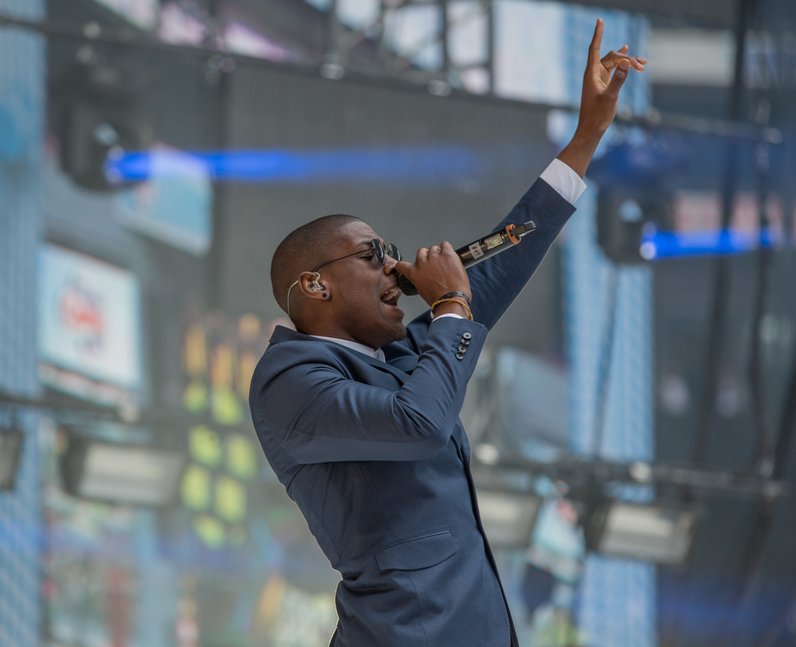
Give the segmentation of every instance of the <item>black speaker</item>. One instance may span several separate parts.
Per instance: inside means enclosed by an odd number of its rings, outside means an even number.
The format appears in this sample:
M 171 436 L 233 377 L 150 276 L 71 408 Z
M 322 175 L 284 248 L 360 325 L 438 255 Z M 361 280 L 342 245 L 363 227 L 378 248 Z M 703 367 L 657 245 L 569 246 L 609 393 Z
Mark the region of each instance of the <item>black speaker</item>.
M 132 75 L 109 65 L 75 65 L 70 76 L 69 89 L 61 99 L 62 103 L 58 133 L 60 148 L 59 153 L 62 169 L 78 186 L 95 191 L 108 191 L 127 186 L 132 183 L 107 171 L 107 162 L 131 151 L 147 150 L 151 144 L 151 128 L 147 123 L 138 105 L 142 90 L 141 85 Z
M 638 264 L 646 261 L 641 254 L 641 246 L 644 233 L 647 228 L 659 226 L 664 222 L 670 200 L 664 193 L 635 190 L 631 187 L 615 186 L 600 188 L 598 200 L 597 227 L 597 242 L 608 258 L 617 263 L 624 264 Z

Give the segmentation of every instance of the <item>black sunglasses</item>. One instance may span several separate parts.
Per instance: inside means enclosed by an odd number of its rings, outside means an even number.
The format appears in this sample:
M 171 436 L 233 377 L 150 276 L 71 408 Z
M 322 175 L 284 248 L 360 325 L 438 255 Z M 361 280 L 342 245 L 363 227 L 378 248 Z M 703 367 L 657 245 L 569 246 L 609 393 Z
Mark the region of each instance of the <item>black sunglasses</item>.
M 314 267 L 310 272 L 316 272 L 323 267 L 332 263 L 351 257 L 371 252 L 381 265 L 383 265 L 387 256 L 392 258 L 397 261 L 402 260 L 402 256 L 397 246 L 391 243 L 382 243 L 377 239 L 370 240 L 370 249 L 366 250 L 360 250 L 322 263 Z

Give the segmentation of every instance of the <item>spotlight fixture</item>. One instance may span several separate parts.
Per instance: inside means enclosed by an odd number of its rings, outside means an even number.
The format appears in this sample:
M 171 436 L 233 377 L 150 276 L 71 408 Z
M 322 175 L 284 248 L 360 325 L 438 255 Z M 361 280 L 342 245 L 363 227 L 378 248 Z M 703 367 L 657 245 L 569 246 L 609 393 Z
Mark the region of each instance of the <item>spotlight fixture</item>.
M 57 130 L 60 144 L 59 150 L 61 166 L 78 186 L 93 191 L 110 191 L 128 186 L 133 183 L 114 171 L 113 162 L 132 150 L 146 150 L 151 142 L 151 128 L 140 107 L 140 97 L 147 89 L 146 79 L 118 62 L 104 61 L 79 62 L 69 70 L 69 74 L 59 81 L 61 88 L 53 91 L 59 102 Z
M 543 500 L 531 491 L 525 491 L 478 487 L 478 504 L 481 520 L 490 543 L 495 549 L 515 549 L 524 550 L 527 546 Z
M 641 248 L 647 234 L 653 228 L 655 223 L 665 220 L 669 199 L 665 195 L 632 190 L 619 187 L 608 187 L 601 189 L 598 201 L 597 241 L 606 256 L 614 262 L 622 264 L 639 264 L 651 259 L 646 254 L 649 246 Z
M 66 445 L 60 457 L 61 475 L 66 492 L 78 497 L 114 504 L 150 506 L 162 506 L 171 503 L 175 497 L 185 461 L 183 452 L 144 445 L 118 444 L 85 436 L 70 430 L 66 435 Z
M 612 500 L 604 502 L 586 519 L 585 535 L 588 548 L 599 553 L 616 557 L 648 561 L 669 565 L 681 564 L 686 560 L 691 546 L 697 515 L 693 509 L 678 505 L 659 503 L 646 505 Z
M 13 428 L 2 427 L 0 430 L 0 490 L 11 490 L 14 488 L 20 460 L 23 441 L 23 433 L 17 428 Z

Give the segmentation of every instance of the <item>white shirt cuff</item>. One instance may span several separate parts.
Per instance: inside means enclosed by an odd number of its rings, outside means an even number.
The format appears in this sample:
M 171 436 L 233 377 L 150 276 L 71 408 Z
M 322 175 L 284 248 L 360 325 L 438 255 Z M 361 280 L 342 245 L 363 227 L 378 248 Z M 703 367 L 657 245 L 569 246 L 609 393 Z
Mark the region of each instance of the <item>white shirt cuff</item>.
M 447 317 L 461 319 L 465 319 L 465 317 L 455 313 L 444 313 L 433 317 L 431 324 L 432 323 L 439 319 Z
M 587 185 L 579 175 L 566 164 L 555 157 L 539 177 L 549 185 L 566 200 L 570 203 L 574 205 L 586 189 Z

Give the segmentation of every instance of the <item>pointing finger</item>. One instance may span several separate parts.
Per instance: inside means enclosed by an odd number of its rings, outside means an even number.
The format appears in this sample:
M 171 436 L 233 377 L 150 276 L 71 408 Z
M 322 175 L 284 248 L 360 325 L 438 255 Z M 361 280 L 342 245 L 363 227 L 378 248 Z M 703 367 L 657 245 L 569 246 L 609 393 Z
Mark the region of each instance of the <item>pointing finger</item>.
M 600 63 L 600 53 L 603 31 L 603 20 L 598 17 L 593 36 L 589 49 L 589 54 L 588 61 L 590 66 L 594 66 Z

